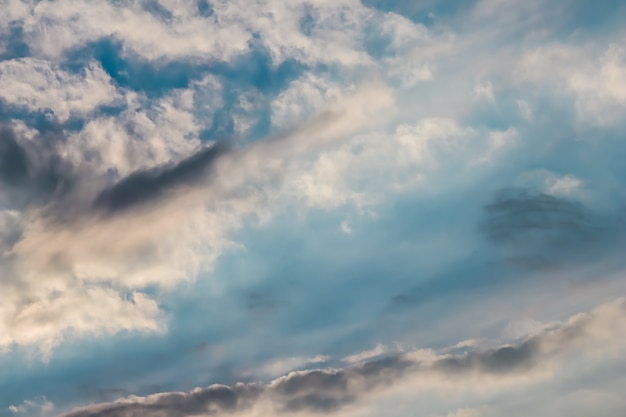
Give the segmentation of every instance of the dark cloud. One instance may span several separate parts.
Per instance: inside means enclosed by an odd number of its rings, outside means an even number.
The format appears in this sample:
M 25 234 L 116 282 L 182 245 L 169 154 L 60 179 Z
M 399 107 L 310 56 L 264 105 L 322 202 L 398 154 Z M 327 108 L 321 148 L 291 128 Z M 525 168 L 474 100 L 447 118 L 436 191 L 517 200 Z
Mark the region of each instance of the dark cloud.
M 479 371 L 498 374 L 505 373 L 531 368 L 534 364 L 539 352 L 539 341 L 535 339 L 529 339 L 518 345 L 506 346 L 480 353 L 470 352 L 460 355 L 453 356 L 439 360 L 435 365 L 435 369 L 441 370 L 456 375 L 464 372 L 473 371 Z
M 537 241 L 550 245 L 559 245 L 582 240 L 593 235 L 592 225 L 588 216 L 582 205 L 576 202 L 546 194 L 532 194 L 523 190 L 507 190 L 502 192 L 489 204 L 485 208 L 485 218 L 482 226 L 487 237 L 498 243 L 517 243 Z
M 112 186 L 104 190 L 98 195 L 93 204 L 93 208 L 107 212 L 115 212 L 129 209 L 162 196 L 167 191 L 181 185 L 192 185 L 209 173 L 210 169 L 215 161 L 229 149 L 226 144 L 220 142 L 202 149 L 188 158 L 176 163 L 172 163 L 149 169 L 137 171 L 122 179 Z
M 76 176 L 71 165 L 59 155 L 56 148 L 62 138 L 58 135 L 51 132 L 37 135 L 31 139 L 21 139 L 11 127 L 0 127 L 0 183 L 10 206 L 17 207 L 32 203 L 44 204 L 53 198 L 67 194 L 75 184 Z
M 18 144 L 14 132 L 9 129 L 5 128 L 0 131 L 0 179 L 6 186 L 19 186 L 28 180 L 29 174 L 29 164 L 28 157 L 25 150 Z
M 216 385 L 201 389 L 197 389 L 190 393 L 172 393 L 156 394 L 140 402 L 113 403 L 98 405 L 70 413 L 65 417 L 132 417 L 157 416 L 178 417 L 200 415 L 214 415 L 238 410 L 246 407 L 263 392 L 263 386 L 256 384 L 238 384 L 233 387 L 221 385 Z
M 508 251 L 506 260 L 509 265 L 523 268 L 538 269 L 552 268 L 561 265 L 585 261 L 592 261 L 611 251 L 607 249 L 610 245 L 614 245 L 626 235 L 626 217 L 620 210 L 609 213 L 605 213 L 594 211 L 580 202 L 567 198 L 517 189 L 507 189 L 498 193 L 492 201 L 484 207 L 483 218 L 480 224 L 480 229 L 491 242 L 503 247 Z
M 20 210 L 36 208 L 48 227 L 67 227 L 91 216 L 114 215 L 134 209 L 163 197 L 166 193 L 182 186 L 200 186 L 210 175 L 215 161 L 230 150 L 230 146 L 225 142 L 203 147 L 189 157 L 154 167 L 136 171 L 107 187 L 115 177 L 113 172 L 99 173 L 89 170 L 84 166 L 74 165 L 64 156 L 64 148 L 67 138 L 67 133 L 63 126 L 47 125 L 32 136 L 24 137 L 13 127 L 0 124 L 0 204 L 5 208 Z M 19 232 L 1 234 L 0 250 L 10 248 L 21 236 Z M 98 154 L 85 154 L 81 156 L 86 160 L 100 157 Z
M 280 305 L 280 304 L 267 295 L 259 292 L 252 292 L 246 295 L 245 304 L 248 310 L 255 314 L 267 314 L 272 312 L 276 310 Z

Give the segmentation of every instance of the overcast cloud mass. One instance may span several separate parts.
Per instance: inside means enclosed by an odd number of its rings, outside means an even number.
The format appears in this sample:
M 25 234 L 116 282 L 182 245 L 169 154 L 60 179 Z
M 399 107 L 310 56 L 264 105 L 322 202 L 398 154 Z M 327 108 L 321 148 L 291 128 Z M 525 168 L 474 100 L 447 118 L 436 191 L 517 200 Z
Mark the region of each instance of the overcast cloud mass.
M 0 0 L 0 417 L 384 416 L 455 417 L 624 417 L 626 409 L 626 173 L 626 5 L 623 1 L 475 0 Z

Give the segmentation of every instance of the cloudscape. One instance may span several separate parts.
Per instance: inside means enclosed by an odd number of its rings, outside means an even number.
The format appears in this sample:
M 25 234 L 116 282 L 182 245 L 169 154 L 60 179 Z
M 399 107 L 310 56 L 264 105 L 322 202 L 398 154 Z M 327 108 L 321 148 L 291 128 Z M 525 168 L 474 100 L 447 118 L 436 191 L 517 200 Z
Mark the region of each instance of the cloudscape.
M 200 417 L 204 416 L 463 417 L 623 417 L 626 413 L 626 37 L 626 2 L 573 0 L 0 0 L 0 417 Z

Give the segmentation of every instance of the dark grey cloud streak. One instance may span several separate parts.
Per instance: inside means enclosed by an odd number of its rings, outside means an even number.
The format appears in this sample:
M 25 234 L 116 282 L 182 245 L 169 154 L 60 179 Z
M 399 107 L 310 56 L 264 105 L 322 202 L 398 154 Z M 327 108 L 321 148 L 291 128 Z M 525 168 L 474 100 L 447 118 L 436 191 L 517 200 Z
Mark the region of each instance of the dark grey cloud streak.
M 0 130 L 0 189 L 4 197 L 4 205 L 21 210 L 27 206 L 44 207 L 45 213 L 56 220 L 66 217 L 68 207 L 72 207 L 72 215 L 105 214 L 117 214 L 156 200 L 177 187 L 198 185 L 210 176 L 211 168 L 216 161 L 232 149 L 227 142 L 220 142 L 202 147 L 193 154 L 179 161 L 174 161 L 158 166 L 133 172 L 110 186 L 106 186 L 103 178 L 99 178 L 92 173 L 80 171 L 60 155 L 59 145 L 64 140 L 62 131 L 54 133 L 40 133 L 32 139 L 21 138 L 12 127 L 2 126 Z M 94 194 L 91 190 L 95 187 L 96 191 L 91 204 L 85 204 L 84 197 Z
M 93 204 L 93 208 L 111 213 L 126 210 L 161 197 L 167 191 L 182 185 L 196 185 L 200 179 L 206 179 L 209 174 L 212 164 L 221 156 L 227 153 L 231 148 L 224 142 L 219 142 L 213 145 L 203 148 L 194 154 L 180 161 L 144 170 L 136 171 L 125 177 L 112 186 L 103 190 L 96 198 Z

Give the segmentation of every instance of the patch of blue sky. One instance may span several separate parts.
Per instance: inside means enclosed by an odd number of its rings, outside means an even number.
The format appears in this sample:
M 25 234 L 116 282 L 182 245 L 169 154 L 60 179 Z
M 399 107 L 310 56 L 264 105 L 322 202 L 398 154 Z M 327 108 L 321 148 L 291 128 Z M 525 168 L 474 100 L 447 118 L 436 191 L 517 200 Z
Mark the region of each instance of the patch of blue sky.
M 0 45 L 4 45 L 4 51 L 0 52 L 0 61 L 11 59 L 15 59 L 30 56 L 30 48 L 24 40 L 23 26 L 21 22 L 12 22 L 8 29 L 8 33 L 4 35 L 0 35 Z
M 117 86 L 144 94 L 150 100 L 156 100 L 178 89 L 191 88 L 194 82 L 212 74 L 221 83 L 223 106 L 211 115 L 204 115 L 202 108 L 195 108 L 197 121 L 208 126 L 199 133 L 202 140 L 219 140 L 232 137 L 235 133 L 234 128 L 233 109 L 238 105 L 241 95 L 249 91 L 256 91 L 263 95 L 265 101 L 261 109 L 257 111 L 258 120 L 247 134 L 252 138 L 257 139 L 267 136 L 271 130 L 269 102 L 308 68 L 294 59 L 287 59 L 277 65 L 273 63 L 269 54 L 259 42 L 253 39 L 250 43 L 250 50 L 229 62 L 195 59 L 151 62 L 124 51 L 123 43 L 111 38 L 104 38 L 68 53 L 61 67 L 74 71 L 81 71 L 93 59 L 100 63 L 105 71 Z

